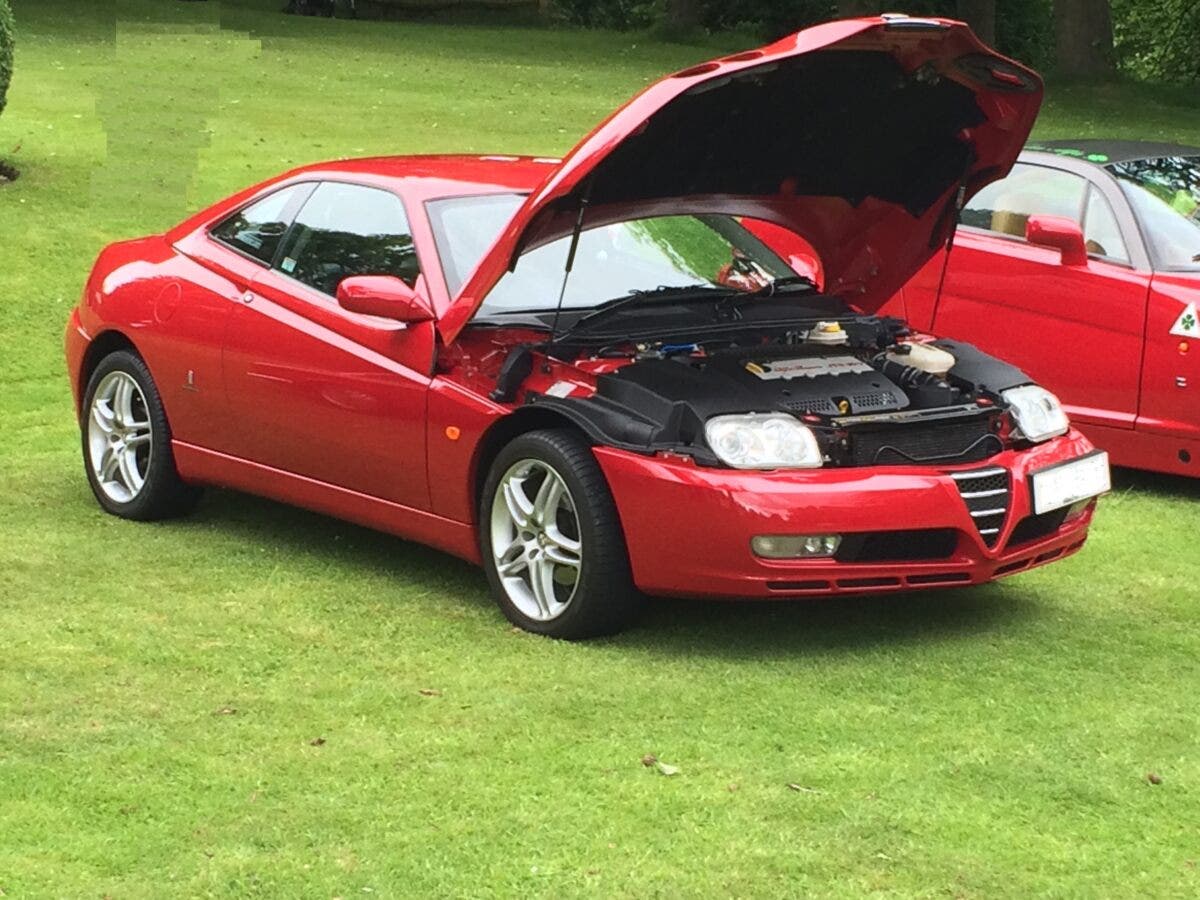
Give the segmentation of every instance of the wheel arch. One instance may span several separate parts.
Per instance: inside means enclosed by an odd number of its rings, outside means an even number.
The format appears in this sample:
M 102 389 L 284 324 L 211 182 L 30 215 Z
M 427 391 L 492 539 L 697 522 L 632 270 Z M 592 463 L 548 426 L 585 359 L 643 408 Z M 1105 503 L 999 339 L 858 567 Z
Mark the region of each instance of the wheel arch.
M 145 359 L 133 341 L 122 331 L 115 329 L 108 329 L 94 336 L 87 346 L 81 362 L 79 374 L 79 395 L 76 412 L 81 415 L 81 408 L 91 376 L 101 361 L 113 352 L 124 350 L 131 352 L 145 363 Z
M 492 463 L 503 447 L 519 436 L 536 430 L 549 429 L 569 429 L 575 431 L 594 445 L 597 439 L 583 416 L 577 417 L 558 409 L 553 410 L 536 406 L 524 406 L 498 420 L 483 435 L 478 443 L 471 474 L 472 498 L 472 511 L 477 521 L 483 489 Z

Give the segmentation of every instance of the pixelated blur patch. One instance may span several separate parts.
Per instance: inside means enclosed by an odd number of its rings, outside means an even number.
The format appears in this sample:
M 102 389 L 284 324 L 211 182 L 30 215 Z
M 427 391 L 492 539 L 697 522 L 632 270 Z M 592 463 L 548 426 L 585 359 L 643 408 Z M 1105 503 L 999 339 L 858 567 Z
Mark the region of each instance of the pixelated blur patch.
M 190 210 L 189 193 L 199 162 L 199 152 L 209 143 L 211 118 L 219 112 L 222 99 L 215 87 L 227 72 L 247 68 L 261 51 L 260 42 L 244 33 L 221 27 L 221 3 L 170 5 L 183 12 L 171 22 L 147 22 L 118 2 L 114 28 L 114 42 L 97 89 L 96 112 L 106 136 L 106 150 L 102 162 L 92 173 L 90 197 L 92 205 L 111 218 L 130 221 L 131 226 L 162 228 L 175 223 Z

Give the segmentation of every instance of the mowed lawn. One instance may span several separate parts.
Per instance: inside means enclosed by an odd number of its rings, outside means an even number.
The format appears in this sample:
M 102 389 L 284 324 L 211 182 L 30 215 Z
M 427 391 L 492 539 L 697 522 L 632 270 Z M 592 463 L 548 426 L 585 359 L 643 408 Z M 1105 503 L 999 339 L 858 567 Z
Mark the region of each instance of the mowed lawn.
M 1062 564 L 971 591 L 770 605 L 656 602 L 641 627 L 615 639 L 571 646 L 513 632 L 491 603 L 480 572 L 439 553 L 322 517 L 231 493 L 213 492 L 190 520 L 137 526 L 101 514 L 83 479 L 60 345 L 64 319 L 103 243 L 166 228 L 194 209 L 296 162 L 346 155 L 440 151 L 558 153 L 649 79 L 722 49 L 656 44 L 628 35 L 297 19 L 276 14 L 277 0 L 253 9 L 145 0 L 17 0 L 21 43 L 9 109 L 0 118 L 0 154 L 24 173 L 0 191 L 0 877 L 2 896 L 831 896 L 1196 896 L 1200 891 L 1200 483 L 1120 473 L 1084 552 Z M 1100 134 L 1200 141 L 1200 111 L 1187 95 L 1121 87 L 1052 90 L 1038 136 Z M 646 753 L 680 768 L 671 778 L 641 764 Z M 689 510 L 663 510 L 663 529 Z

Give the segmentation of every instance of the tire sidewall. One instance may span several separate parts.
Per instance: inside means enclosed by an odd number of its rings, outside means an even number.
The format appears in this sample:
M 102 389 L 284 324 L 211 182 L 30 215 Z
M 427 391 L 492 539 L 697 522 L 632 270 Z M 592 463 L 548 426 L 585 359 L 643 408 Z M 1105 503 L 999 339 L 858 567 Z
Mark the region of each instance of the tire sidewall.
M 91 489 L 101 507 L 111 514 L 130 519 L 145 519 L 157 517 L 157 508 L 164 493 L 170 490 L 174 467 L 170 433 L 161 399 L 148 369 L 139 357 L 128 351 L 115 351 L 101 360 L 90 377 L 84 394 L 81 421 L 81 442 L 85 472 Z M 151 432 L 150 460 L 144 485 L 136 497 L 127 502 L 116 501 L 103 491 L 92 465 L 89 442 L 90 419 L 94 397 L 100 382 L 108 375 L 117 371 L 125 373 L 134 379 L 145 401 Z
M 594 468 L 589 488 L 577 470 L 578 463 L 565 455 L 554 438 L 583 441 L 568 432 L 538 431 L 519 436 L 500 451 L 493 461 L 480 499 L 479 522 L 480 544 L 484 570 L 493 593 L 506 617 L 521 628 L 537 634 L 566 638 L 583 636 L 592 631 L 590 624 L 596 617 L 593 605 L 606 602 L 614 575 L 621 587 L 632 587 L 623 538 L 618 529 L 614 535 L 604 523 L 616 521 L 614 504 L 598 466 L 589 453 L 588 461 Z M 574 504 L 580 529 L 582 555 L 579 578 L 574 596 L 564 613 L 549 621 L 531 619 L 519 610 L 509 597 L 496 570 L 492 549 L 491 528 L 492 510 L 499 481 L 512 465 L 524 459 L 536 459 L 551 466 L 564 481 Z M 615 540 L 620 546 L 611 546 Z

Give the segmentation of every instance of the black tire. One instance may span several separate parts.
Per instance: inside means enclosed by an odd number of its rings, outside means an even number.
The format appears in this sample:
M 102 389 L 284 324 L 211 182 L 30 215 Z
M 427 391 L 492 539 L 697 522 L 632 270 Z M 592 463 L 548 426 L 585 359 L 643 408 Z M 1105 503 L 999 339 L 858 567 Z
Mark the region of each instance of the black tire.
M 479 529 L 484 569 L 498 606 L 511 622 L 528 631 L 560 639 L 576 640 L 617 633 L 634 623 L 645 602 L 633 583 L 625 540 L 611 492 L 588 443 L 576 432 L 565 429 L 533 431 L 517 437 L 501 450 L 491 465 L 479 503 Z M 530 460 L 546 465 L 563 480 L 574 508 L 582 550 L 574 591 L 562 612 L 549 620 L 526 616 L 510 596 L 499 573 L 493 549 L 493 508 L 501 482 L 512 467 Z
M 109 513 L 127 519 L 146 521 L 182 516 L 193 510 L 202 493 L 199 488 L 185 483 L 178 475 L 171 445 L 171 433 L 160 395 L 144 362 L 134 352 L 123 350 L 114 352 L 102 359 L 90 377 L 84 393 L 81 420 L 81 440 L 84 469 L 93 492 L 100 506 Z M 133 397 L 138 420 L 149 423 L 148 453 L 144 463 L 144 483 L 129 498 L 115 497 L 103 487 L 93 459 L 90 429 L 93 415 L 93 405 L 98 388 L 114 373 L 123 373 L 135 382 L 140 394 Z M 139 420 L 143 410 L 147 418 Z

